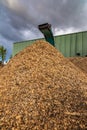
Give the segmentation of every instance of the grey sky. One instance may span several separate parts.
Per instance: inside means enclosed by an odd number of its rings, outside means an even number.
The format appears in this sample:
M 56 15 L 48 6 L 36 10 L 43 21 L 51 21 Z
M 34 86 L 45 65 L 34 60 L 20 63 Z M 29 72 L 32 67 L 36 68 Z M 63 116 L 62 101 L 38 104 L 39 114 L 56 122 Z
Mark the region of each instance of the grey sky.
M 16 41 L 18 41 L 36 38 L 40 37 L 44 37 L 43 36 L 39 30 L 37 28 L 38 25 L 47 22 L 51 24 L 52 24 L 53 34 L 56 35 L 61 33 L 59 32 L 65 33 L 70 32 L 87 30 L 87 0 L 0 0 L 0 44 L 2 44 L 8 48 L 9 55 L 11 53 L 12 43 Z

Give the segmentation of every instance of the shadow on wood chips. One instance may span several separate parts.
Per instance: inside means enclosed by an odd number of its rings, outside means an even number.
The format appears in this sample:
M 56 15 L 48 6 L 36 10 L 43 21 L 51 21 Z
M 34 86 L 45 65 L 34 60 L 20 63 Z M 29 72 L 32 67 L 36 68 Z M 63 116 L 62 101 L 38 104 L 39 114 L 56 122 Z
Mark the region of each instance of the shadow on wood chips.
M 3 130 L 74 130 L 87 129 L 87 78 L 85 74 L 78 68 L 72 64 L 69 60 L 65 58 L 53 47 L 48 43 L 44 41 L 37 41 L 22 51 L 13 58 L 10 61 L 7 65 L 3 67 L 1 71 L 0 82 L 0 129 Z

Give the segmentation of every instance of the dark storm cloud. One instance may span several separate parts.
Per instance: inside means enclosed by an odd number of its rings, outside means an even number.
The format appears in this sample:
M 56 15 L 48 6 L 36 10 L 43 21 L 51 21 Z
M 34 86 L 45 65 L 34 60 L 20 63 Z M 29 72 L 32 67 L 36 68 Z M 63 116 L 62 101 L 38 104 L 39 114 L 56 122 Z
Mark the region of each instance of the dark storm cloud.
M 30 30 L 36 37 L 40 35 L 40 33 L 38 29 L 37 28 L 38 24 L 42 24 L 43 23 L 48 22 L 52 24 L 53 30 L 55 30 L 55 28 L 59 28 L 57 29 L 62 30 L 69 28 L 73 28 L 77 30 L 87 29 L 87 23 L 86 25 L 87 17 L 85 14 L 86 14 L 87 8 L 86 9 L 87 1 L 85 0 L 54 0 L 56 1 L 52 0 L 1 0 L 0 5 L 1 10 L 0 15 L 0 31 L 1 35 L 7 39 L 15 41 L 23 40 L 25 35 L 23 35 L 23 31 L 28 30 Z M 30 39 L 32 36 L 32 34 L 30 34 L 29 37 Z
M 5 38 L 9 40 L 13 40 L 13 41 L 17 40 L 21 40 L 22 39 L 20 34 L 20 30 L 16 30 L 10 23 L 10 19 L 8 13 L 7 14 L 8 11 L 2 6 L 0 6 L 0 35 L 1 35 Z M 17 31 L 18 31 L 18 32 L 17 33 Z

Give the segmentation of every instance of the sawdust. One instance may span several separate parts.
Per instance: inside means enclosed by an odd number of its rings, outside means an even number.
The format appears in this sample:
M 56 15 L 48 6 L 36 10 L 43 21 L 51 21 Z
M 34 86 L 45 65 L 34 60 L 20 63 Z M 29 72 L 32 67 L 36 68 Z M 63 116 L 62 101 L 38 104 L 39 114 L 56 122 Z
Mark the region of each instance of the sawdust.
M 3 130 L 70 130 L 87 129 L 87 78 L 85 74 L 77 67 L 67 59 L 62 56 L 57 50 L 48 43 L 44 41 L 36 41 L 36 42 L 22 51 L 13 58 L 10 61 L 1 71 L 0 82 L 0 129 Z

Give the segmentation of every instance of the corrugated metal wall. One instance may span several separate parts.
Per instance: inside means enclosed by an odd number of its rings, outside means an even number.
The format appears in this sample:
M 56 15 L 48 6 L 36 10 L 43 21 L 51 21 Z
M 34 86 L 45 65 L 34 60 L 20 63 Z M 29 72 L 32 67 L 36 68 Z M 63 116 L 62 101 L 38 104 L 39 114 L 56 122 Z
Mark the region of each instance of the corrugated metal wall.
M 87 55 L 87 32 L 83 32 L 83 35 L 82 42 L 83 40 L 82 49 L 83 47 L 82 51 L 83 55 Z
M 86 32 L 82 32 L 70 34 L 58 36 L 55 37 L 55 46 L 61 53 L 62 51 L 62 54 L 66 57 L 71 57 L 80 55 L 81 56 L 86 56 L 87 54 L 87 30 Z
M 55 43 L 55 47 L 66 57 L 71 57 L 79 55 L 82 56 L 86 56 L 87 54 L 87 31 L 83 32 L 81 32 L 69 34 L 57 36 L 54 37 Z M 32 44 L 35 40 L 31 40 L 22 42 L 14 43 L 13 48 L 13 56 L 22 50 L 27 46 Z M 35 39 L 38 40 L 40 39 Z

